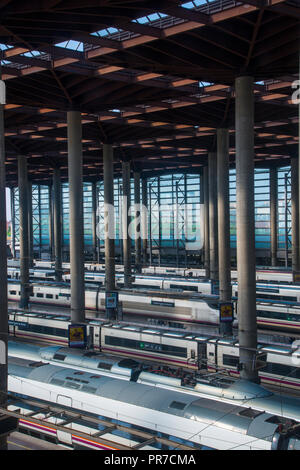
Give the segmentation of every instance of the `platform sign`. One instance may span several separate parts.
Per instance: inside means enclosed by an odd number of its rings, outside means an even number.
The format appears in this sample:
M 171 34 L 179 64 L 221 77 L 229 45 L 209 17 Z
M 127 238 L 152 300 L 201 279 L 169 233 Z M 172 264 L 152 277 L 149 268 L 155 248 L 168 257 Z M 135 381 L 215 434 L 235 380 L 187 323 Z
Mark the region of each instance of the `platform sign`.
M 219 295 L 219 281 L 217 280 L 211 280 L 211 294 L 214 295 Z
M 106 309 L 117 309 L 118 305 L 118 292 L 106 292 L 105 301 L 105 305 Z
M 85 348 L 87 344 L 87 336 L 86 325 L 82 324 L 73 324 L 68 326 L 68 337 L 69 347 L 72 348 L 72 347 L 77 348 Z
M 229 302 L 220 302 L 219 305 L 219 315 L 220 323 L 227 322 L 233 322 L 234 317 L 233 308 L 233 303 Z

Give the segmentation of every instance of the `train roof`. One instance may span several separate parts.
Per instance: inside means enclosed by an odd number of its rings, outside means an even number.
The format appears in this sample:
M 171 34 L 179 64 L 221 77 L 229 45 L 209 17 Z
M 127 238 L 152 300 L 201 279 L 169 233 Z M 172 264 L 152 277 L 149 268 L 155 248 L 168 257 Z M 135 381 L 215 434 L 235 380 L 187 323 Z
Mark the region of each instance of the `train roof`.
M 179 392 L 138 383 L 113 378 L 97 374 L 89 373 L 47 364 L 9 357 L 8 366 L 10 375 L 17 376 L 37 381 L 62 387 L 66 389 L 65 393 L 71 396 L 77 391 L 87 393 L 87 400 L 91 400 L 96 397 L 114 400 L 128 405 L 132 405 L 204 423 L 206 429 L 207 425 L 213 425 L 225 429 L 235 430 L 239 433 L 270 441 L 278 427 L 279 422 L 286 424 L 287 420 L 266 412 L 253 409 L 249 407 L 238 406 L 208 398 L 199 398 Z

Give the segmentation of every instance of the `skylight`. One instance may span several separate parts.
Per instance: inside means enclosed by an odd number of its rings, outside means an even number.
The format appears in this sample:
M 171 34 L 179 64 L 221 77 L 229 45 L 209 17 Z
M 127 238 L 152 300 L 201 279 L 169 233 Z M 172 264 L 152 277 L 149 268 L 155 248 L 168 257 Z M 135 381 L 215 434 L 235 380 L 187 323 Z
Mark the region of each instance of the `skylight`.
M 83 43 L 78 41 L 72 40 L 68 40 L 61 43 L 56 44 L 57 47 L 65 48 L 66 49 L 70 49 L 78 51 L 83 51 Z

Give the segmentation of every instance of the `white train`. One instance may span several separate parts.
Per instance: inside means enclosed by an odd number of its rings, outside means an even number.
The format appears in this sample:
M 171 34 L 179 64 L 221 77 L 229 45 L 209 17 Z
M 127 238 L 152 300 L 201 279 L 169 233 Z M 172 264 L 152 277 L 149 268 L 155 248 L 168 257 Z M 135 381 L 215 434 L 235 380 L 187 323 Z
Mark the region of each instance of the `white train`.
M 13 341 L 8 341 L 8 352 L 9 356 L 27 359 L 39 363 L 40 361 L 69 368 L 73 368 L 90 373 L 100 373 L 107 376 L 135 382 L 154 385 L 158 387 L 193 395 L 203 398 L 211 398 L 234 405 L 249 406 L 255 410 L 269 412 L 300 421 L 300 399 L 275 394 L 259 385 L 243 380 L 227 376 L 214 374 L 210 375 L 199 371 L 194 372 L 181 369 L 177 369 L 167 366 L 162 367 L 130 359 L 121 359 L 101 353 L 71 348 L 63 348 L 59 346 L 51 346 L 45 347 Z M 215 341 L 218 346 L 219 363 L 224 363 L 224 353 L 227 361 L 229 357 L 236 359 L 237 347 L 233 353 L 225 348 L 229 346 L 225 345 L 221 354 L 223 344 Z M 271 346 L 263 349 L 272 351 L 270 355 L 276 356 L 276 349 Z M 213 343 L 207 343 L 207 353 L 214 351 Z M 274 362 L 267 364 L 273 367 Z M 281 361 L 282 373 L 284 367 Z
M 173 322 L 201 323 L 209 325 L 214 325 L 218 324 L 219 313 L 218 298 L 215 296 L 198 296 L 194 298 L 190 294 L 176 297 L 175 293 L 171 296 L 167 294 L 161 294 L 154 292 L 150 294 L 135 292 L 129 292 L 123 293 L 119 291 L 119 300 L 122 304 L 123 312 L 132 316 L 144 316 L 161 319 Z M 40 303 L 53 306 L 70 307 L 70 299 L 71 295 L 70 286 L 62 283 L 52 283 L 33 283 L 30 298 L 30 303 Z M 85 307 L 90 310 L 105 311 L 105 291 L 95 288 L 86 286 L 85 297 Z M 20 301 L 20 283 L 12 281 L 8 282 L 8 300 L 16 302 Z
M 154 266 L 150 266 L 142 268 L 142 274 L 169 275 L 179 276 L 187 278 L 196 278 L 205 277 L 205 270 L 201 268 L 181 268 L 173 267 Z M 282 269 L 262 268 L 256 270 L 256 281 L 263 281 L 280 283 L 284 283 L 288 284 L 293 282 L 293 277 L 292 272 Z M 85 263 L 85 270 L 92 272 L 105 272 L 105 264 L 89 263 Z M 54 269 L 54 262 L 35 260 L 34 265 L 35 267 L 39 268 L 48 269 L 46 268 Z M 19 267 L 19 260 L 8 260 L 8 266 L 15 267 Z M 231 280 L 237 280 L 237 270 L 231 270 Z M 70 270 L 70 263 L 62 263 L 62 268 L 66 270 Z M 123 265 L 115 265 L 116 271 L 122 273 L 123 271 Z
M 193 443 L 198 446 L 206 446 L 212 449 L 228 450 L 233 449 L 243 450 L 300 449 L 299 425 L 296 421 L 246 407 L 216 401 L 212 399 L 200 398 L 175 391 L 109 377 L 99 374 L 92 374 L 81 371 L 80 377 L 77 370 L 42 363 L 38 364 L 20 358 L 9 358 L 9 368 L 8 389 L 10 393 L 19 394 L 76 409 L 84 413 L 90 413 L 93 417 L 102 416 L 116 420 L 117 423 L 123 422 L 149 430 L 165 434 L 182 442 Z
M 179 323 L 214 325 L 219 325 L 219 309 L 217 296 L 188 292 L 181 293 L 175 291 L 162 293 L 156 292 L 119 292 L 119 299 L 123 305 L 123 313 L 129 318 L 146 316 L 163 322 L 167 325 L 174 326 L 174 323 Z M 297 299 L 299 294 L 297 288 L 282 286 L 282 288 L 277 287 L 272 290 L 267 287 L 267 292 L 263 291 L 258 292 L 262 297 L 257 299 L 257 323 L 259 327 L 277 330 L 296 331 L 300 330 L 300 302 L 290 300 L 280 300 L 284 298 Z M 70 286 L 63 283 L 52 283 L 33 283 L 30 302 L 64 307 L 70 307 Z M 97 311 L 105 311 L 105 292 L 92 286 L 86 286 L 85 299 L 86 309 Z M 20 298 L 20 286 L 19 282 L 9 281 L 8 286 L 8 297 L 10 301 L 18 302 Z M 232 294 L 237 295 L 236 285 Z M 234 326 L 237 321 L 236 310 Z
M 186 332 L 170 331 L 157 328 L 151 328 L 146 325 L 132 325 L 125 323 L 111 323 L 99 320 L 91 320 L 86 322 L 89 348 L 103 353 L 127 357 L 138 361 L 154 363 L 187 370 L 196 371 L 203 369 L 222 371 L 235 377 L 239 375 L 239 345 L 237 340 L 233 338 L 227 339 L 217 338 Z M 13 337 L 28 340 L 36 340 L 50 344 L 56 344 L 64 347 L 68 346 L 68 328 L 70 324 L 70 318 L 66 317 L 44 314 L 9 311 L 9 334 Z M 300 352 L 298 347 L 286 346 L 258 345 L 258 352 L 260 356 L 259 360 L 264 362 L 264 366 L 259 371 L 259 376 L 262 382 L 290 389 L 300 390 Z M 89 359 L 86 363 L 91 363 L 93 359 Z

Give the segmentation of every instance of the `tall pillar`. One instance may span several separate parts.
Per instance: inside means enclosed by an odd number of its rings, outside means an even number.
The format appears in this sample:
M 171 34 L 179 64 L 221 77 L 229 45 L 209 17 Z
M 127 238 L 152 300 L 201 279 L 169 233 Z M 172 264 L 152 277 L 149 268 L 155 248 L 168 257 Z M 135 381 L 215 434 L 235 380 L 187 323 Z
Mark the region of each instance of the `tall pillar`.
M 68 111 L 67 115 L 68 133 L 68 167 L 69 189 L 69 217 L 70 239 L 70 262 L 71 284 L 71 323 L 85 322 L 85 296 L 84 273 L 84 252 L 83 229 L 83 192 L 82 169 L 82 134 L 81 113 L 78 111 Z
M 271 167 L 270 170 L 270 230 L 271 260 L 271 264 L 273 267 L 277 266 L 277 226 L 278 228 L 277 221 L 277 201 L 278 197 L 277 184 L 277 167 Z
M 217 131 L 217 172 L 218 226 L 218 245 L 219 289 L 220 302 L 230 302 L 232 297 L 230 255 L 230 220 L 229 197 L 229 134 L 228 129 L 220 128 Z M 220 325 L 221 333 L 232 333 L 231 323 L 224 323 Z
M 19 308 L 28 308 L 29 298 L 29 239 L 28 216 L 28 184 L 27 161 L 25 156 L 18 156 L 18 175 L 19 197 L 19 227 L 20 249 L 20 295 Z
M 49 202 L 48 210 L 49 210 L 48 220 L 49 228 L 49 251 L 50 259 L 52 262 L 54 255 L 54 239 L 53 218 L 53 185 L 49 184 L 48 190 Z
M 97 225 L 97 185 L 96 181 L 91 182 L 92 188 L 92 234 L 93 258 L 93 262 L 97 262 L 98 258 L 98 252 Z
M 142 259 L 141 252 L 141 207 L 140 192 L 140 188 L 141 180 L 139 172 L 134 172 L 134 192 L 135 214 L 135 264 L 136 272 L 139 273 L 141 272 Z
M 61 175 L 59 167 L 55 167 L 53 171 L 53 216 L 54 248 L 55 272 L 56 280 L 61 282 L 62 276 L 62 207 L 61 184 Z
M 11 236 L 12 244 L 11 242 L 12 252 L 12 256 L 14 260 L 16 258 L 15 239 L 15 207 L 14 192 L 14 188 L 11 187 L 10 189 L 10 193 L 11 211 Z
M 241 378 L 256 382 L 258 381 L 258 374 L 254 365 L 256 356 L 257 340 L 256 299 L 256 277 L 255 254 L 255 223 L 254 200 L 254 110 L 253 87 L 253 78 L 248 76 L 236 78 L 235 84 L 236 98 L 235 104 L 236 136 L 236 195 L 237 205 L 236 212 L 237 234 L 237 261 L 238 283 L 238 330 L 240 350 Z
M 142 181 L 142 201 L 141 222 L 141 226 L 142 230 L 141 231 L 142 243 L 143 265 L 147 265 L 147 254 L 148 232 L 148 214 L 147 185 L 147 178 L 143 176 Z
M 105 285 L 106 291 L 111 291 L 115 290 L 115 251 L 114 228 L 114 186 L 113 181 L 114 177 L 113 168 L 113 147 L 109 144 L 103 144 L 103 161 L 104 183 L 104 212 L 105 244 Z
M 203 167 L 203 183 L 204 205 L 204 259 L 205 277 L 210 279 L 210 256 L 209 233 L 209 196 L 208 166 Z
M 33 263 L 34 257 L 34 253 L 33 232 L 33 222 L 32 201 L 32 182 L 28 180 L 28 228 L 29 234 L 28 232 L 29 253 L 29 267 L 33 269 L 34 261 Z M 41 232 L 41 225 L 40 224 L 39 231 Z M 39 221 L 39 225 L 40 223 L 41 224 L 40 220 Z
M 130 161 L 122 161 L 122 173 L 123 195 L 123 206 L 122 210 L 123 226 L 123 251 L 124 273 L 124 287 L 130 287 L 131 283 L 131 238 L 129 232 L 129 213 L 131 202 L 131 197 L 130 174 Z
M 291 215 L 292 237 L 292 271 L 296 272 L 300 271 L 299 260 L 299 208 L 298 185 L 298 163 L 296 157 L 292 157 L 291 160 Z
M 6 224 L 6 196 L 5 157 L 5 145 L 3 106 L 4 105 L 0 104 L 0 283 L 1 287 L 0 292 L 0 344 L 2 352 L 2 360 L 0 362 L 0 406 L 5 408 L 7 401 L 7 381 L 8 373 L 7 366 L 8 320 L 7 287 L 7 262 L 6 239 L 7 235 Z M 0 450 L 7 450 L 7 435 L 0 435 Z
M 218 224 L 217 201 L 217 154 L 214 152 L 210 152 L 208 155 L 208 169 L 209 189 L 208 187 L 209 195 L 209 238 L 210 260 L 210 278 L 213 282 L 218 280 Z

